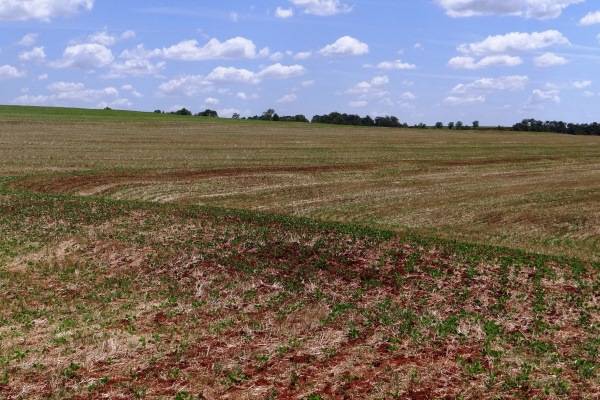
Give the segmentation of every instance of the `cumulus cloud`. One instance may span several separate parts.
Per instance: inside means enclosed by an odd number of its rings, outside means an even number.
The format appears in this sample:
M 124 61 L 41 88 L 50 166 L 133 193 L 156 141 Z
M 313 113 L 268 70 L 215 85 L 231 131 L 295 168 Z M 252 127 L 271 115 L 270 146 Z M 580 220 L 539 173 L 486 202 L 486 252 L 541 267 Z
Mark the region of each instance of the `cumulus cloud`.
M 467 104 L 482 103 L 486 101 L 486 95 L 493 92 L 504 91 L 514 91 L 523 90 L 529 82 L 528 76 L 514 75 L 494 78 L 483 78 L 475 80 L 471 82 L 458 84 L 451 90 L 451 94 L 444 101 L 445 104 L 456 106 Z
M 343 36 L 333 43 L 326 46 L 320 50 L 320 54 L 326 56 L 355 56 L 364 55 L 369 53 L 369 47 L 367 44 L 360 41 L 359 40 L 349 36 Z
M 220 100 L 216 98 L 212 97 L 208 97 L 204 100 L 204 104 L 210 106 L 215 106 L 219 104 L 220 104 Z
M 159 55 L 161 51 L 157 50 L 146 50 L 143 45 L 138 45 L 135 49 L 125 50 L 119 55 L 119 61 L 113 63 L 110 67 L 110 71 L 107 77 L 112 78 L 116 78 L 130 76 L 136 77 L 143 76 L 160 76 L 160 74 L 167 64 L 161 61 L 157 62 L 152 61 L 151 59 Z
M 257 72 L 251 71 L 246 69 L 231 67 L 217 67 L 206 75 L 190 75 L 184 76 L 162 83 L 159 87 L 160 93 L 169 95 L 174 94 L 183 94 L 187 96 L 192 96 L 214 90 L 216 84 L 229 84 L 233 83 L 250 84 L 258 84 L 264 79 L 287 79 L 299 76 L 305 74 L 305 67 L 298 65 L 290 65 L 288 66 L 278 63 L 266 67 Z M 236 97 L 243 99 L 251 98 L 241 91 Z
M 44 47 L 36 47 L 28 51 L 23 52 L 19 54 L 19 58 L 21 61 L 30 62 L 42 62 L 46 59 L 46 55 L 44 49 Z
M 480 95 L 481 96 L 449 96 L 444 99 L 444 103 L 448 105 L 455 106 L 470 104 L 483 103 L 487 100 L 484 96 Z
M 597 24 L 600 24 L 600 11 L 596 11 L 594 12 L 590 12 L 583 17 L 580 21 L 580 25 L 585 26 L 589 26 Z
M 351 11 L 352 7 L 344 3 L 339 0 L 290 0 L 294 5 L 298 7 L 303 9 L 306 14 L 310 14 L 318 16 L 330 16 L 343 13 L 347 13 Z
M 404 62 L 401 60 L 395 60 L 393 61 L 385 61 L 381 62 L 375 66 L 379 69 L 386 70 L 408 70 L 415 69 L 416 65 Z
M 448 65 L 453 68 L 460 69 L 467 69 L 472 70 L 495 66 L 515 67 L 522 64 L 523 62 L 521 58 L 516 56 L 502 55 L 492 55 L 484 57 L 479 60 L 468 56 L 460 56 L 450 59 Z
M 25 47 L 30 47 L 36 44 L 38 38 L 38 34 L 32 33 L 28 33 L 22 37 L 18 43 L 18 45 Z
M 17 68 L 10 65 L 4 65 L 0 66 L 0 80 L 12 79 L 19 78 L 25 76 L 25 72 L 18 70 Z
M 290 65 L 288 66 L 278 63 L 267 67 L 261 70 L 256 76 L 260 79 L 266 78 L 285 79 L 300 76 L 305 73 L 305 68 L 300 65 Z
M 64 50 L 62 59 L 52 63 L 52 66 L 58 68 L 67 68 L 71 67 L 86 70 L 92 70 L 106 66 L 110 64 L 115 60 L 111 50 L 102 44 L 92 43 L 85 43 L 69 46 Z
M 67 16 L 83 11 L 88 11 L 92 9 L 94 4 L 94 0 L 2 0 L 0 3 L 0 21 L 19 21 L 34 20 L 49 21 L 54 18 L 58 17 Z
M 293 93 L 291 93 L 283 96 L 277 100 L 277 103 L 284 104 L 288 103 L 292 103 L 296 101 L 297 99 L 297 95 Z
M 357 95 L 363 100 L 367 98 L 381 98 L 387 96 L 389 93 L 386 88 L 390 81 L 388 76 L 383 75 L 374 77 L 369 81 L 362 81 L 346 91 L 346 94 Z
M 256 46 L 252 41 L 243 37 L 236 37 L 222 42 L 214 38 L 208 41 L 204 46 L 200 46 L 197 40 L 187 40 L 162 50 L 159 54 L 163 57 L 169 59 L 187 61 L 195 61 L 221 59 L 246 58 L 248 59 L 255 58 L 257 54 Z
M 583 81 L 577 81 L 573 82 L 573 87 L 577 89 L 585 89 L 591 86 L 593 81 L 587 80 Z
M 516 16 L 530 18 L 546 19 L 559 17 L 565 9 L 571 5 L 581 3 L 585 0 L 437 0 L 437 3 L 446 10 L 447 14 L 452 17 L 468 17 L 488 15 L 499 15 Z
M 505 53 L 512 51 L 531 51 L 538 50 L 557 45 L 570 45 L 569 41 L 561 32 L 554 30 L 549 30 L 542 32 L 525 33 L 517 32 L 513 32 L 503 35 L 490 36 L 482 41 L 473 43 L 460 45 L 458 51 L 465 54 L 482 55 Z
M 546 103 L 549 102 L 558 104 L 561 100 L 560 95 L 560 91 L 556 89 L 543 90 L 541 89 L 534 89 L 530 98 L 529 103 L 531 105 L 538 105 L 542 103 Z
M 564 65 L 568 63 L 567 59 L 563 57 L 550 52 L 549 52 L 534 58 L 534 64 L 538 67 L 544 68 L 548 67 Z
M 477 92 L 508 91 L 515 91 L 524 89 L 529 81 L 528 76 L 513 75 L 511 76 L 507 76 L 495 78 L 481 78 L 468 83 L 459 84 L 452 89 L 452 94 L 461 94 Z
M 93 89 L 86 87 L 83 83 L 75 82 L 69 82 L 60 81 L 51 84 L 47 86 L 48 93 L 40 95 L 24 95 L 17 98 L 12 102 L 17 104 L 48 105 L 60 105 L 69 106 L 93 103 L 98 102 L 97 106 L 102 108 L 108 106 L 128 106 L 132 104 L 128 99 L 120 97 L 119 90 L 111 86 L 99 89 Z
M 277 7 L 275 12 L 275 16 L 278 18 L 285 19 L 292 17 L 294 14 L 294 12 L 292 8 L 286 9 L 287 8 Z
M 299 52 L 294 55 L 294 59 L 299 60 L 305 60 L 311 57 L 313 52 L 307 51 L 303 52 Z

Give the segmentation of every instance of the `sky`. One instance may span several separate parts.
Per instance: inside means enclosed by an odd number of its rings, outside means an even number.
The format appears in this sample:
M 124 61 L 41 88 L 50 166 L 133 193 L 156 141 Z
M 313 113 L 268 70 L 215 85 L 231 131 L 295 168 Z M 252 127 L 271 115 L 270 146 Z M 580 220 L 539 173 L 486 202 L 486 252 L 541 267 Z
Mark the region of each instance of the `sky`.
M 222 116 L 259 114 L 272 107 L 281 115 L 304 114 L 310 116 L 334 111 L 373 116 L 394 115 L 409 123 L 480 120 L 483 125 L 512 124 L 524 118 L 578 122 L 599 121 L 600 83 L 597 78 L 600 64 L 600 2 L 591 0 L 175 0 L 0 0 L 0 104 L 12 104 L 171 111 L 185 106 L 195 112 L 208 108 L 217 110 Z

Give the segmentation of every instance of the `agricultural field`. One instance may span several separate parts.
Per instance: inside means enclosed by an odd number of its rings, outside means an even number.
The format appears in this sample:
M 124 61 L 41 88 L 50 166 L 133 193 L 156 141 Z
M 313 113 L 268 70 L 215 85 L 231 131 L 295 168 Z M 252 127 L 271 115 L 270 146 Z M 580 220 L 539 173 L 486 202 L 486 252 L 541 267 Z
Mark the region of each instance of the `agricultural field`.
M 15 107 L 0 108 L 0 398 L 13 399 L 393 399 L 468 398 L 472 399 L 553 398 L 600 398 L 600 137 L 511 132 L 386 129 L 212 119 L 127 112 Z

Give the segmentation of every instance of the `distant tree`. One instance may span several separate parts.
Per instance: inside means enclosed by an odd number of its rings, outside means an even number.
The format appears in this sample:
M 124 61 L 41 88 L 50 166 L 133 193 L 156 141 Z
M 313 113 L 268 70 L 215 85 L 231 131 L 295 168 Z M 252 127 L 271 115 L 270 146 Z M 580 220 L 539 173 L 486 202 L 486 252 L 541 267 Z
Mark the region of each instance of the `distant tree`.
M 278 114 L 276 113 L 274 113 L 271 118 L 271 120 L 276 122 L 280 121 L 280 118 Z
M 269 121 L 270 119 L 271 121 L 275 113 L 275 110 L 273 109 L 268 109 L 267 111 L 263 112 L 263 113 L 260 119 Z
M 442 122 L 438 122 L 435 124 L 435 128 L 438 129 L 443 129 L 444 125 Z
M 191 116 L 192 114 L 192 112 L 185 108 L 183 108 L 181 109 L 171 113 L 172 114 L 176 115 Z
M 106 111 L 110 111 L 113 110 L 109 107 L 107 106 L 103 109 Z
M 473 121 L 472 126 L 474 129 L 478 129 L 480 126 L 480 122 L 478 121 Z
M 207 109 L 203 111 L 198 113 L 197 116 L 204 117 L 218 118 L 218 114 L 217 111 Z
M 455 129 L 458 130 L 462 130 L 464 127 L 464 125 L 462 121 L 457 121 L 455 125 Z
M 155 111 L 154 109 L 154 113 L 158 114 L 162 114 L 162 111 L 160 109 L 156 109 Z
M 454 122 L 449 122 L 448 125 L 448 129 L 452 130 L 452 128 L 453 130 L 455 126 Z
M 240 114 L 238 113 L 234 113 L 231 118 L 235 120 L 239 120 L 240 118 Z

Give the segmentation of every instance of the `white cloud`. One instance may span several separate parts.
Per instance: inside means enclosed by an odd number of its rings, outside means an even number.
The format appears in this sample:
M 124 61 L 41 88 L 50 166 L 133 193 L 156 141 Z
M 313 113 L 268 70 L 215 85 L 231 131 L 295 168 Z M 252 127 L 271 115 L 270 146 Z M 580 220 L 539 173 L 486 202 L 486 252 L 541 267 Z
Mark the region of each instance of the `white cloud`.
M 254 72 L 246 69 L 237 68 L 233 67 L 217 67 L 205 77 L 208 82 L 219 82 L 242 83 L 258 83 L 259 79 Z
M 339 0 L 289 0 L 296 6 L 303 9 L 306 14 L 310 14 L 320 16 L 330 16 L 343 13 L 347 13 L 351 11 L 352 7 L 348 5 L 343 3 Z
M 213 84 L 203 76 L 199 75 L 187 75 L 162 83 L 159 87 L 159 91 L 163 94 L 167 95 L 182 94 L 191 97 L 201 93 L 207 92 L 213 89 Z
M 286 9 L 281 7 L 277 7 L 275 12 L 275 16 L 282 19 L 286 19 L 292 17 L 294 14 L 294 12 L 292 8 Z
M 299 52 L 294 55 L 294 59 L 299 60 L 305 60 L 311 57 L 313 52 L 307 51 L 303 52 Z
M 360 82 L 353 87 L 346 91 L 347 94 L 358 95 L 364 98 L 368 97 L 372 97 L 379 98 L 384 97 L 390 93 L 384 87 L 389 84 L 389 77 L 384 75 L 382 76 L 376 76 L 369 81 L 364 81 Z
M 305 68 L 300 65 L 292 65 L 286 66 L 279 63 L 267 67 L 260 71 L 256 76 L 260 79 L 266 78 L 285 79 L 303 75 L 305 72 Z
M 307 87 L 313 86 L 315 83 L 315 81 L 313 80 L 307 80 L 302 82 L 301 81 L 301 86 L 306 88 Z
M 48 21 L 56 17 L 67 16 L 83 11 L 88 11 L 92 9 L 94 4 L 94 0 L 0 0 L 0 21 L 22 21 L 35 19 L 36 20 Z
M 238 92 L 237 94 L 236 92 L 236 97 L 242 100 L 258 99 L 258 95 L 254 94 L 250 94 L 250 95 L 244 92 Z
M 256 46 L 252 41 L 243 37 L 237 37 L 221 42 L 217 39 L 211 39 L 205 45 L 201 47 L 197 40 L 187 40 L 162 50 L 159 54 L 163 57 L 169 59 L 188 61 L 193 61 L 222 59 L 245 58 L 249 59 L 257 57 Z
M 415 69 L 416 65 L 403 62 L 402 60 L 396 60 L 394 61 L 388 61 L 380 62 L 377 66 L 378 69 L 387 70 L 408 70 Z
M 580 21 L 580 25 L 585 26 L 589 26 L 597 24 L 600 24 L 600 11 L 596 11 L 594 12 L 590 12 L 583 17 Z
M 72 67 L 87 70 L 92 70 L 106 66 L 112 63 L 114 59 L 114 57 L 111 50 L 103 45 L 95 43 L 86 43 L 84 44 L 78 44 L 67 47 L 64 51 L 62 59 L 55 62 L 51 65 L 57 68 L 65 68 Z
M 220 100 L 216 98 L 212 97 L 209 97 L 205 99 L 204 102 L 205 105 L 214 106 L 220 104 Z
M 558 104 L 561 100 L 560 95 L 560 91 L 555 89 L 547 90 L 535 89 L 532 93 L 529 103 L 532 105 L 548 102 L 552 102 Z
M 333 43 L 326 46 L 320 50 L 320 54 L 327 56 L 356 56 L 363 55 L 369 53 L 369 47 L 367 44 L 360 41 L 359 40 L 349 36 L 343 36 Z
M 116 37 L 110 34 L 106 31 L 100 31 L 88 36 L 88 41 L 89 43 L 93 43 L 100 44 L 107 47 L 111 47 L 112 46 L 116 43 L 117 39 Z
M 115 87 L 107 87 L 100 89 L 91 89 L 86 87 L 83 83 L 73 82 L 67 82 L 59 81 L 51 84 L 47 86 L 48 94 L 40 95 L 26 95 L 15 98 L 14 103 L 21 104 L 37 104 L 60 105 L 74 105 L 99 102 L 98 106 L 103 107 L 111 105 L 120 106 L 127 106 L 132 104 L 128 100 L 119 97 L 120 93 Z
M 476 92 L 508 91 L 523 90 L 530 80 L 527 76 L 511 75 L 513 76 L 507 76 L 495 78 L 484 78 L 472 81 L 472 82 L 455 86 L 452 90 L 452 94 L 464 94 Z
M 136 32 L 132 30 L 126 30 L 128 31 L 124 31 L 121 35 L 121 39 L 124 40 L 128 40 L 132 39 L 136 37 Z
M 297 99 L 297 95 L 293 93 L 289 94 L 287 94 L 277 100 L 277 104 L 278 103 L 282 104 L 295 102 Z
M 468 44 L 464 44 L 458 47 L 459 52 L 466 54 L 482 55 L 491 54 L 506 53 L 512 51 L 532 51 L 558 45 L 566 45 L 570 44 L 569 40 L 560 32 L 555 30 L 550 30 L 542 32 L 525 33 L 517 32 L 513 32 L 503 35 L 489 36 L 484 40 L 479 42 Z
M 520 57 L 505 55 L 493 55 L 487 56 L 479 60 L 469 56 L 460 56 L 450 59 L 448 65 L 453 68 L 460 69 L 468 69 L 472 70 L 495 66 L 502 66 L 511 67 L 521 65 L 523 61 Z
M 349 104 L 350 107 L 355 108 L 363 108 L 369 105 L 368 101 L 364 100 L 358 100 L 356 101 L 351 101 Z
M 564 65 L 568 63 L 567 59 L 563 57 L 550 52 L 549 52 L 535 58 L 533 63 L 538 67 L 542 67 L 540 68 L 548 67 Z
M 28 51 L 23 52 L 19 55 L 19 59 L 22 61 L 29 62 L 33 61 L 36 62 L 41 62 L 45 60 L 46 59 L 46 55 L 44 49 L 44 47 L 36 47 Z
M 585 89 L 591 86 L 593 81 L 587 80 L 583 81 L 577 81 L 573 82 L 573 87 L 577 89 Z
M 180 93 L 189 96 L 194 96 L 200 93 L 208 92 L 214 90 L 216 84 L 229 84 L 233 83 L 254 84 L 258 84 L 264 79 L 286 79 L 299 76 L 305 73 L 305 67 L 298 65 L 292 65 L 288 66 L 277 63 L 264 68 L 258 72 L 254 72 L 246 69 L 231 67 L 217 67 L 211 71 L 208 75 L 190 75 L 184 76 L 162 83 L 159 87 L 159 91 L 163 94 L 176 94 Z M 237 93 L 238 98 L 251 98 L 248 95 Z
M 33 33 L 29 33 L 25 35 L 24 35 L 18 43 L 18 45 L 25 47 L 30 47 L 34 45 L 37 41 L 38 37 L 38 34 Z
M 131 84 L 126 84 L 121 86 L 121 90 L 127 92 L 131 93 L 134 96 L 138 98 L 140 98 L 144 96 L 136 90 Z
M 504 15 L 543 19 L 555 18 L 561 15 L 564 9 L 571 5 L 583 2 L 585 0 L 436 0 L 446 11 L 449 16 L 454 17 L 467 17 L 487 15 Z
M 271 54 L 269 58 L 270 60 L 275 61 L 281 61 L 285 56 L 285 54 L 281 52 L 276 52 L 272 54 Z
M 113 78 L 118 78 L 128 76 L 138 77 L 141 76 L 160 76 L 160 74 L 165 67 L 166 63 L 164 62 L 160 62 L 154 63 L 149 60 L 143 59 L 130 59 L 111 64 L 109 73 L 106 77 Z
M 0 66 L 0 80 L 11 79 L 19 78 L 25 76 L 25 73 L 10 65 L 4 65 Z
M 484 96 L 480 95 L 481 96 L 449 96 L 444 99 L 444 103 L 448 105 L 455 106 L 470 104 L 483 103 L 487 100 Z
M 409 91 L 408 91 L 401 94 L 400 97 L 403 100 L 414 100 L 416 99 L 416 95 Z
M 47 75 L 49 74 L 42 74 L 38 76 L 38 80 L 43 81 L 43 80 L 47 80 L 49 76 Z

